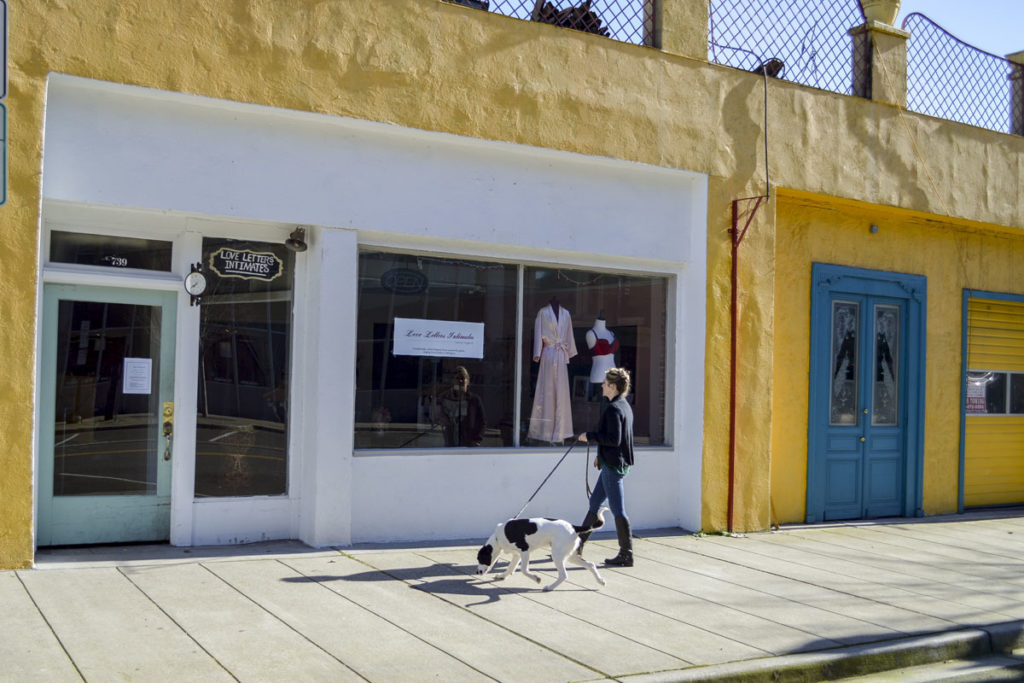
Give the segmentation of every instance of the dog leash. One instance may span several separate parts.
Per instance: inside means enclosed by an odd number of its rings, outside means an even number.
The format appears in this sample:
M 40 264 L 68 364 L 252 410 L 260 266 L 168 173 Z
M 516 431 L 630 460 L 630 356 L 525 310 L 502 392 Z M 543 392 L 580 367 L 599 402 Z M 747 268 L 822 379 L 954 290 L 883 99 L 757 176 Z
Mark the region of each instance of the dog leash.
M 526 508 L 533 499 L 556 470 L 565 459 L 578 442 L 577 440 L 574 440 L 558 462 L 541 483 L 519 511 L 512 519 L 517 519 L 524 512 Z
M 589 503 L 592 492 L 589 482 L 589 469 L 591 465 L 590 454 L 590 443 L 588 439 L 587 446 L 585 465 L 585 476 L 586 496 Z

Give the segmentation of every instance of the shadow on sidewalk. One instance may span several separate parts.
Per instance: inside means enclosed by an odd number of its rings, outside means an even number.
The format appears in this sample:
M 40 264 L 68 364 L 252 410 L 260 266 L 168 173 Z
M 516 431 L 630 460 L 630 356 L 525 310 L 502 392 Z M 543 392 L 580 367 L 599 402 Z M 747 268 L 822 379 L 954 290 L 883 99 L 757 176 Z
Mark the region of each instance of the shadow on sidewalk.
M 345 575 L 306 575 L 294 577 L 286 577 L 280 580 L 289 583 L 373 582 L 399 580 L 411 588 L 433 595 L 480 597 L 486 598 L 480 602 L 466 603 L 466 608 L 496 602 L 504 595 L 542 592 L 543 586 L 554 580 L 554 575 L 545 571 L 541 584 L 536 584 L 521 575 L 520 570 L 504 581 L 497 581 L 495 577 L 504 570 L 504 565 L 485 576 L 480 577 L 475 574 L 475 565 L 459 565 L 452 563 L 437 563 L 432 565 L 392 569 L 376 569 Z M 538 565 L 553 565 L 550 556 L 530 561 L 531 569 L 538 569 Z M 588 590 L 564 584 L 558 590 Z M 587 572 L 586 568 L 567 568 L 571 574 L 578 571 Z M 526 585 L 515 585 L 515 581 L 523 581 Z

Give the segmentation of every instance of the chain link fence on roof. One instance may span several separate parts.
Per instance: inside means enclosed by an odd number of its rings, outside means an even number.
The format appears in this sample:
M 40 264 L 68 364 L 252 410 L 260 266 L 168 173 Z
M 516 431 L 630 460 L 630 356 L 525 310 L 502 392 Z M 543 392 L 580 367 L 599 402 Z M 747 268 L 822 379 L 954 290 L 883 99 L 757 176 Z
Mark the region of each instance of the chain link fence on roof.
M 960 40 L 922 14 L 914 13 L 904 19 L 902 28 L 911 33 L 907 47 L 907 108 L 920 113 L 1002 132 L 1020 132 L 1020 125 L 1024 118 L 1024 66 L 974 47 Z
M 801 84 L 843 94 L 853 94 L 854 81 L 866 77 L 854 69 L 866 71 L 867 64 L 855 65 L 853 61 L 853 40 L 848 31 L 865 23 L 859 0 L 841 0 L 826 2 L 811 0 L 711 0 L 710 10 L 708 50 L 710 62 L 756 72 L 766 69 L 770 75 Z
M 454 3 L 524 20 L 541 22 L 604 36 L 622 42 L 654 47 L 659 0 L 447 0 Z

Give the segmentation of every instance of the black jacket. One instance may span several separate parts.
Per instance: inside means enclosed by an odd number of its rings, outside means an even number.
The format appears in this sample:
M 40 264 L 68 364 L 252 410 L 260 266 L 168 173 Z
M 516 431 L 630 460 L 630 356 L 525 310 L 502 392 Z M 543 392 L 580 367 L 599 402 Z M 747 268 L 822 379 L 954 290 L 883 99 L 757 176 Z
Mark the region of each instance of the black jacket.
M 619 471 L 634 464 L 633 441 L 633 415 L 631 407 L 623 397 L 619 396 L 608 404 L 599 421 L 596 431 L 586 433 L 589 442 L 598 444 L 598 456 L 607 466 Z

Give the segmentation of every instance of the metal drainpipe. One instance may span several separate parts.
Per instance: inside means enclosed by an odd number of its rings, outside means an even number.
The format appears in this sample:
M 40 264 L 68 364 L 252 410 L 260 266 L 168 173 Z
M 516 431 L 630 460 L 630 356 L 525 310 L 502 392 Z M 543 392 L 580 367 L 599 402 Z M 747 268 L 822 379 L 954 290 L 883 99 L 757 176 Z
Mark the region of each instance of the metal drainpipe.
M 737 375 L 738 301 L 738 262 L 739 248 L 758 209 L 768 196 L 759 196 L 732 201 L 731 249 L 731 295 L 730 408 L 729 440 L 728 491 L 728 532 L 734 533 L 735 464 L 736 456 L 736 397 Z M 751 202 L 755 202 L 748 215 L 743 229 L 739 231 L 740 211 L 740 202 Z

